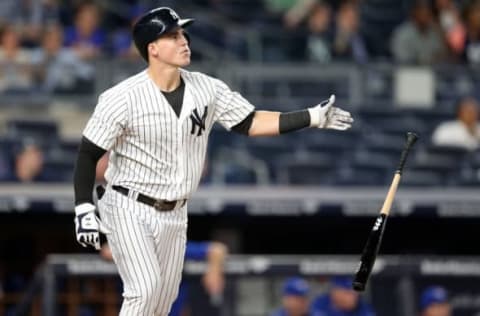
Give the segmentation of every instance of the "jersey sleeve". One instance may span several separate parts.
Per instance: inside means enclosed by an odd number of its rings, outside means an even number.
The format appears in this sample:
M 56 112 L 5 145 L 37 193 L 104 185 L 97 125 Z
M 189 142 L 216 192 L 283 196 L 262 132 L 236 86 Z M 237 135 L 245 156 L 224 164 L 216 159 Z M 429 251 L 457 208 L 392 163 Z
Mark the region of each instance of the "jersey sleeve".
M 198 242 L 188 241 L 186 246 L 185 259 L 194 260 L 206 260 L 208 255 L 209 242 Z
M 123 94 L 115 95 L 110 94 L 106 95 L 102 94 L 99 98 L 98 103 L 93 114 L 89 120 L 83 133 L 84 136 L 93 143 L 106 150 L 111 149 L 117 137 L 120 136 L 125 128 L 127 119 L 127 108 L 126 99 Z
M 255 107 L 241 95 L 237 92 L 233 91 L 223 82 L 217 79 L 215 83 L 215 107 L 214 120 L 218 122 L 228 130 L 229 130 L 234 126 L 243 121 L 249 114 L 255 110 Z

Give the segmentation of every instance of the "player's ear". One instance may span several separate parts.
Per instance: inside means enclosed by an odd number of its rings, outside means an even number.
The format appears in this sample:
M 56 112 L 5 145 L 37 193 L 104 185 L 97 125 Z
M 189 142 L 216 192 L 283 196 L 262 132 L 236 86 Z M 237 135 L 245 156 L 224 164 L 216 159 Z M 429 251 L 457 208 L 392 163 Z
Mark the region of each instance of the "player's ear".
M 147 48 L 147 52 L 149 55 L 156 56 L 158 55 L 158 48 L 156 44 L 156 42 L 152 42 L 148 44 Z

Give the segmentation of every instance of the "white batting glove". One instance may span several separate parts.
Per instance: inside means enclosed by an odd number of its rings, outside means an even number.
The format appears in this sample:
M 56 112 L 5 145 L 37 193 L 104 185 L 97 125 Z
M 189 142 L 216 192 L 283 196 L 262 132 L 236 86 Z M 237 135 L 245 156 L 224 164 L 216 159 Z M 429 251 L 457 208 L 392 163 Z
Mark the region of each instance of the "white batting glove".
M 329 99 L 322 102 L 314 107 L 308 109 L 310 116 L 311 121 L 310 123 L 310 127 L 324 128 L 329 129 L 342 130 L 346 130 L 350 128 L 352 124 L 353 119 L 350 113 L 341 109 L 337 107 L 333 107 L 335 100 L 335 95 L 331 95 Z
M 87 247 L 89 245 L 93 246 L 97 250 L 101 250 L 100 244 L 99 231 L 105 234 L 109 234 L 110 230 L 103 224 L 99 218 L 95 213 L 95 206 L 90 203 L 83 203 L 75 207 L 75 225 L 76 239 L 83 247 Z

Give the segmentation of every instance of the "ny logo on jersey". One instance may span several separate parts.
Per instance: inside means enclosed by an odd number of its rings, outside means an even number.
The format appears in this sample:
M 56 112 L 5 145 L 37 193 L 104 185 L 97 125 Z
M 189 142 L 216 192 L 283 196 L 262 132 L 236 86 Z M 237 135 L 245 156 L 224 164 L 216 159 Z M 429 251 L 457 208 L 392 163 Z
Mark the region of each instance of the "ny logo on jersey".
M 204 114 L 201 117 L 197 110 L 195 108 L 190 116 L 192 123 L 191 135 L 195 134 L 195 132 L 198 125 L 198 129 L 197 136 L 201 136 L 203 131 L 205 130 L 205 123 L 207 115 L 208 106 L 205 106 Z

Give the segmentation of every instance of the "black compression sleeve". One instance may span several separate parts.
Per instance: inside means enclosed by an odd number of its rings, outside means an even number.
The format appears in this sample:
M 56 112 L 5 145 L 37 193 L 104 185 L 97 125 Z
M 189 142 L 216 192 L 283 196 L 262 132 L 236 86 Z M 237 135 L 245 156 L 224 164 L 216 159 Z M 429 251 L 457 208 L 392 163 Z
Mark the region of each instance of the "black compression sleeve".
M 74 174 L 74 183 L 75 205 L 88 202 L 93 204 L 92 193 L 95 182 L 96 166 L 99 159 L 105 154 L 106 150 L 96 145 L 83 136 L 79 149 Z
M 232 130 L 238 133 L 249 136 L 249 130 L 252 124 L 253 118 L 255 114 L 255 112 L 251 112 L 246 118 L 236 125 L 232 127 Z
M 297 111 L 284 113 L 280 113 L 279 124 L 279 130 L 281 134 L 290 132 L 298 130 L 310 126 L 310 114 L 308 110 Z

